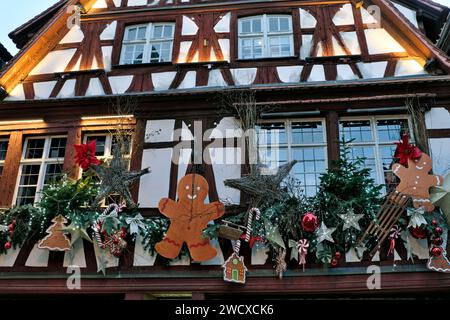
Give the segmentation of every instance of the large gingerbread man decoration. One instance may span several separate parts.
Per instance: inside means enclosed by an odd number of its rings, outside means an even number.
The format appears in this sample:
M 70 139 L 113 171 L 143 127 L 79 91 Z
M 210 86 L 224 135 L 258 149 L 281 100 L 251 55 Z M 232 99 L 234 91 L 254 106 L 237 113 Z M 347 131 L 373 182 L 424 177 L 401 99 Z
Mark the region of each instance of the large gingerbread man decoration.
M 210 244 L 209 238 L 202 237 L 202 232 L 206 228 L 209 221 L 220 218 L 225 213 L 225 208 L 223 204 L 219 202 L 214 202 L 206 205 L 204 202 L 208 194 L 209 187 L 205 178 L 197 174 L 189 174 L 182 178 L 178 185 L 178 196 L 179 198 L 177 202 L 167 198 L 160 199 L 159 208 L 160 212 L 171 220 L 170 226 L 164 239 L 155 246 L 156 251 L 161 255 L 169 259 L 173 259 L 178 256 L 184 242 L 186 242 L 193 261 L 206 261 L 215 257 L 217 253 L 215 249 Z
M 393 164 L 392 169 L 393 173 L 400 178 L 401 181 L 396 190 L 401 193 L 412 197 L 414 208 L 424 207 L 426 212 L 432 212 L 435 208 L 430 200 L 429 189 L 433 186 L 440 186 L 443 182 L 443 177 L 429 174 L 432 168 L 432 160 L 427 154 L 423 153 L 419 159 L 409 159 L 407 168 L 399 164 Z

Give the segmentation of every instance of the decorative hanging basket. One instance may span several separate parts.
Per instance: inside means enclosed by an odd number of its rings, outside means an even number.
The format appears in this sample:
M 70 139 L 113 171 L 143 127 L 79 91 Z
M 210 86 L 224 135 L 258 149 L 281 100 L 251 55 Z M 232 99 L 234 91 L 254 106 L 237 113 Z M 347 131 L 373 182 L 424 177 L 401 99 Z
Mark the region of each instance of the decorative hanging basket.
M 247 228 L 243 226 L 224 220 L 222 220 L 222 224 L 221 226 L 220 224 L 218 236 L 223 238 L 231 240 L 239 240 L 242 235 L 246 230 Z

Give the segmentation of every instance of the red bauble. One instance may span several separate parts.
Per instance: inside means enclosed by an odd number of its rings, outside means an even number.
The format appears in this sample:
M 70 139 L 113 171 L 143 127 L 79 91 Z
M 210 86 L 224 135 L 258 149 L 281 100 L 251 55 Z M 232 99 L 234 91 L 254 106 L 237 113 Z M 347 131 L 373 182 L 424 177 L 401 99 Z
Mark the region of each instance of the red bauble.
M 409 230 L 412 236 L 417 239 L 423 239 L 427 237 L 427 233 L 426 229 L 423 229 L 419 227 L 414 227 L 416 228 L 410 228 Z
M 340 252 L 336 252 L 335 254 L 335 258 L 338 260 L 341 259 L 342 255 Z
M 434 231 L 435 231 L 436 234 L 441 235 L 443 233 L 443 229 L 440 227 L 436 227 Z
M 331 261 L 331 265 L 332 267 L 336 267 L 338 264 L 338 260 L 335 258 L 334 257 Z
M 7 250 L 11 248 L 11 244 L 9 241 L 5 243 L 4 248 Z
M 436 239 L 435 237 L 433 241 L 434 245 L 435 245 L 439 246 L 443 244 L 443 239 L 440 237 L 436 237 Z
M 301 224 L 302 227 L 305 232 L 314 232 L 319 226 L 319 222 L 317 216 L 312 213 L 313 212 L 309 212 L 305 214 L 302 219 Z
M 433 247 L 431 250 L 431 254 L 436 257 L 440 256 L 441 254 L 442 256 L 442 248 L 440 247 Z
M 438 224 L 437 220 L 435 219 L 432 220 L 432 225 L 435 226 L 439 225 Z

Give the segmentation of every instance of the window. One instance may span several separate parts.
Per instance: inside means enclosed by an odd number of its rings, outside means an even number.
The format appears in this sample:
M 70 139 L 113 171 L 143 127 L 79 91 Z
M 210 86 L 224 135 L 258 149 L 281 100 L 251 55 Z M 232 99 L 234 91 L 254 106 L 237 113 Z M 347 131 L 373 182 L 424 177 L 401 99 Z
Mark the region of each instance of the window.
M 8 139 L 1 139 L 0 137 L 0 178 L 1 178 L 3 171 L 4 164 L 8 147 Z
M 172 51 L 175 25 L 172 23 L 152 23 L 148 24 L 128 26 L 125 30 L 121 56 L 121 64 L 138 64 L 147 63 L 170 62 L 172 59 Z
M 39 193 L 43 188 L 47 184 L 54 178 L 57 178 L 62 172 L 67 139 L 64 137 L 32 137 L 25 140 L 20 169 L 16 197 L 16 205 L 32 204 L 39 200 Z
M 365 158 L 364 162 L 364 166 L 371 169 L 371 175 L 375 182 L 379 184 L 391 185 L 394 181 L 394 177 L 390 169 L 392 163 L 392 159 L 396 147 L 394 143 L 400 140 L 402 132 L 411 132 L 409 122 L 407 117 L 390 118 L 382 117 L 365 117 L 367 118 L 349 119 L 342 119 L 340 122 L 340 134 L 346 141 L 353 140 L 351 143 L 351 158 L 355 159 L 358 157 Z
M 288 57 L 294 55 L 293 48 L 293 39 L 292 18 L 288 15 L 264 15 L 239 19 L 239 25 L 238 29 L 239 35 L 239 59 L 254 59 L 270 57 Z
M 118 141 L 120 141 L 118 136 L 108 133 L 97 133 L 95 134 L 89 134 L 85 135 L 84 139 L 84 143 L 90 142 L 96 139 L 96 157 L 100 160 L 107 162 L 111 161 L 113 157 L 113 153 L 117 147 L 119 147 Z M 130 165 L 131 155 L 131 143 L 132 141 L 131 136 L 121 136 L 123 139 L 124 150 L 122 152 L 124 156 L 126 169 L 129 169 Z M 101 204 L 105 206 L 113 203 L 119 203 L 122 201 L 118 195 L 111 195 Z
M 258 128 L 259 159 L 261 163 L 271 169 L 293 160 L 299 161 L 292 170 L 293 175 L 301 183 L 300 187 L 306 196 L 314 196 L 320 183 L 320 175 L 326 171 L 327 165 L 327 155 L 326 134 L 325 125 L 323 120 L 288 120 L 281 122 L 261 123 Z

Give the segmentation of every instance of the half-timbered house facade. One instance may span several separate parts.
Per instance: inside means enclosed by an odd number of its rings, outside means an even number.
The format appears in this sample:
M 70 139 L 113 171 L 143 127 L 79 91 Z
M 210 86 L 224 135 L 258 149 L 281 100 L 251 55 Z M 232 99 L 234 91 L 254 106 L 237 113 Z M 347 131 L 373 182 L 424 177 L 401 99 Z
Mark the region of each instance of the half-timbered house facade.
M 76 177 L 80 175 L 75 166 L 73 145 L 97 139 L 99 157 L 111 158 L 114 139 L 110 129 L 119 123 L 136 132 L 128 155 L 131 169 L 152 168 L 133 189 L 133 195 L 146 215 L 156 214 L 159 199 L 166 196 L 175 200 L 178 180 L 192 170 L 192 156 L 197 133 L 207 138 L 201 143 L 206 154 L 200 164 L 210 185 L 209 200 L 238 205 L 244 201 L 238 191 L 225 187 L 223 180 L 242 177 L 246 168 L 237 161 L 215 161 L 220 158 L 237 159 L 241 154 L 236 132 L 238 119 L 220 109 L 220 99 L 237 91 L 250 92 L 258 105 L 267 107 L 259 124 L 260 132 L 277 139 L 260 139 L 260 153 L 263 163 L 276 166 L 291 160 L 299 160 L 292 172 L 301 182 L 302 191 L 309 196 L 315 195 L 320 176 L 339 156 L 339 142 L 342 137 L 354 139 L 351 154 L 363 157 L 377 183 L 383 184 L 390 177 L 389 166 L 401 130 L 413 132 L 415 124 L 408 109 L 414 106 L 426 127 L 421 130 L 427 134 L 436 173 L 443 175 L 450 170 L 450 153 L 446 147 L 450 140 L 450 58 L 433 44 L 441 33 L 423 22 L 423 17 L 402 1 L 376 0 L 202 0 L 63 0 L 10 34 L 21 50 L 0 73 L 0 137 L 0 207 L 35 203 L 48 178 L 65 171 Z M 222 281 L 220 267 L 232 250 L 230 240 L 213 241 L 220 254 L 209 262 L 192 265 L 188 256 L 177 260 L 168 267 L 161 265 L 157 256 L 151 256 L 136 242 L 127 256 L 110 259 L 106 276 L 97 273 L 96 255 L 89 243 L 79 242 L 73 253 L 86 278 L 81 290 L 86 293 L 123 294 L 132 299 L 162 292 L 184 292 L 200 297 L 231 294 L 234 287 Z M 282 282 L 275 277 L 264 250 L 256 248 L 245 253 L 249 273 L 246 285 L 238 288 L 240 293 L 254 294 L 367 293 L 365 266 L 372 263 L 348 254 L 342 267 L 327 271 L 312 267 L 311 273 L 289 271 Z M 38 292 L 45 293 L 68 293 L 66 283 L 69 254 L 48 252 L 30 244 L 0 257 L 0 293 Z M 429 253 L 425 251 L 415 253 L 423 263 L 409 264 L 405 252 L 396 252 L 397 267 L 382 254 L 373 259 L 383 267 L 383 292 L 433 291 L 450 287 L 449 275 L 429 272 L 424 265 Z M 118 97 L 136 103 L 135 113 L 118 116 L 110 107 Z M 281 151 L 276 156 L 269 152 L 275 142 Z M 441 6 L 433 12 L 448 12 Z M 180 135 L 173 134 L 176 129 L 184 129 Z

